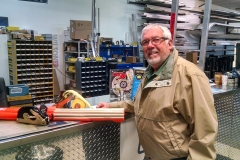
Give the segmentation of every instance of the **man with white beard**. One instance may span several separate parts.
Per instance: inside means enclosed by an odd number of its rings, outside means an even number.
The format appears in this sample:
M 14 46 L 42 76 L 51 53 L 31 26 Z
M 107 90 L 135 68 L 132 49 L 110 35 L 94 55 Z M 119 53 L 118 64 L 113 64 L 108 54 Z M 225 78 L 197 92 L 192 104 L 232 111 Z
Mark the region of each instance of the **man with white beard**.
M 142 30 L 141 43 L 145 57 L 149 64 L 146 70 L 145 75 L 132 102 L 130 100 L 108 103 L 102 102 L 97 105 L 97 108 L 125 108 L 125 112 L 130 112 L 135 114 L 135 121 L 139 137 L 139 141 L 143 148 L 145 153 L 145 159 L 152 160 L 212 160 L 216 159 L 216 151 L 214 145 L 217 133 L 218 125 L 217 117 L 214 105 L 214 101 L 208 78 L 196 65 L 178 56 L 178 51 L 173 47 L 170 30 L 158 24 L 150 24 Z

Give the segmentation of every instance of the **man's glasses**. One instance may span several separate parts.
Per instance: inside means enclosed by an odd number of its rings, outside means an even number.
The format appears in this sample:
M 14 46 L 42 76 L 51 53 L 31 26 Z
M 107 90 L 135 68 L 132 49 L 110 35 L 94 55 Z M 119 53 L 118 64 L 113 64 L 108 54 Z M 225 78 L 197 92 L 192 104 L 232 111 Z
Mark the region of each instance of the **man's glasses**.
M 140 45 L 141 44 L 143 46 L 147 46 L 151 40 L 151 42 L 154 46 L 155 45 L 156 45 L 162 42 L 163 41 L 167 40 L 170 38 L 162 37 L 156 37 L 146 40 L 141 41 Z

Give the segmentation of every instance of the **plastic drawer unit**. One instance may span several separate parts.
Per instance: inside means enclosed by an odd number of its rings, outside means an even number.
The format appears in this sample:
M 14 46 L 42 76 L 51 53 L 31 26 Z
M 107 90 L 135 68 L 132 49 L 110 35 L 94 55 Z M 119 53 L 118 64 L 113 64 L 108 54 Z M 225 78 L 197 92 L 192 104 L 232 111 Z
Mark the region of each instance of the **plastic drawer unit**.
M 80 90 L 82 92 L 82 96 L 86 98 L 91 97 L 99 96 L 108 94 L 107 93 L 107 62 L 94 62 L 96 61 L 83 62 L 77 61 L 76 64 L 76 89 Z

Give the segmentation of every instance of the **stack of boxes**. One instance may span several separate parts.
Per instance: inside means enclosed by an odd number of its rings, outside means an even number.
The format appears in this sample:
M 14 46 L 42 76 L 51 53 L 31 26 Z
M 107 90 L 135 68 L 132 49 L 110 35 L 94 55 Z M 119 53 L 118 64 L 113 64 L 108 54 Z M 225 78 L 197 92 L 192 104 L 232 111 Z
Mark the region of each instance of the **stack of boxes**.
M 21 29 L 21 31 L 19 27 L 7 27 L 7 29 L 9 33 L 9 39 L 12 40 L 18 39 L 19 40 L 31 40 L 35 39 L 36 40 L 34 36 L 38 36 L 38 32 L 36 30 L 26 29 Z
M 29 40 L 31 39 L 31 34 L 28 33 L 27 30 L 13 30 L 15 31 L 10 31 L 9 38 L 12 39 Z

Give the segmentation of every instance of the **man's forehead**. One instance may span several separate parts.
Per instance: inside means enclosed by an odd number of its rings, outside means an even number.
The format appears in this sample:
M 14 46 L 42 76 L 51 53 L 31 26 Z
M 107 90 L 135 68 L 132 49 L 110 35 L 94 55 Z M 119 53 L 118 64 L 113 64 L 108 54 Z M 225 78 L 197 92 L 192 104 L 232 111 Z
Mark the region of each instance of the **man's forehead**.
M 154 37 L 158 36 L 162 36 L 163 35 L 163 31 L 160 29 L 154 28 L 150 28 L 152 29 L 145 30 L 145 32 L 143 32 L 143 37 L 147 36 L 151 36 L 153 37 L 156 36 Z

